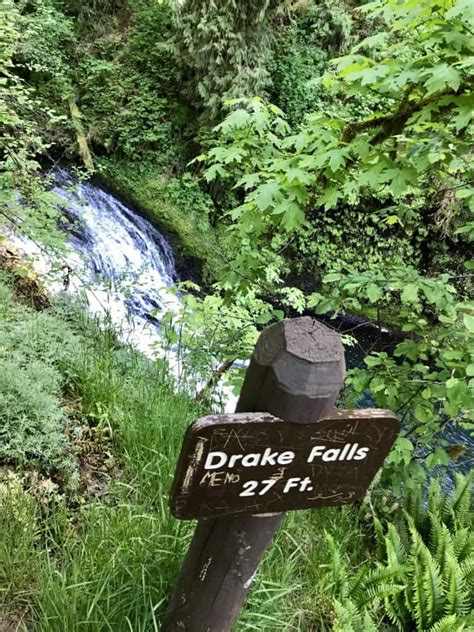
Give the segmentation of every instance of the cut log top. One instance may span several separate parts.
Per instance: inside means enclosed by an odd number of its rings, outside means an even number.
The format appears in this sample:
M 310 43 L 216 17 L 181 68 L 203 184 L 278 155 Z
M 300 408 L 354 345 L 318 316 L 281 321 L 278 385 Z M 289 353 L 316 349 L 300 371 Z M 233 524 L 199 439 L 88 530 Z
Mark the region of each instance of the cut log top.
M 257 362 L 262 365 L 270 365 L 274 363 L 278 356 L 284 353 L 312 364 L 319 364 L 325 362 L 339 362 L 344 359 L 344 351 L 339 334 L 322 323 L 310 317 L 300 317 L 300 318 L 284 320 L 264 330 L 258 340 L 254 352 L 254 356 Z
M 344 349 L 339 334 L 318 321 L 309 317 L 302 317 L 283 321 L 263 331 L 256 345 L 246 377 L 236 411 L 269 412 L 288 421 L 305 422 L 316 420 L 329 413 L 333 407 L 344 381 L 345 373 Z

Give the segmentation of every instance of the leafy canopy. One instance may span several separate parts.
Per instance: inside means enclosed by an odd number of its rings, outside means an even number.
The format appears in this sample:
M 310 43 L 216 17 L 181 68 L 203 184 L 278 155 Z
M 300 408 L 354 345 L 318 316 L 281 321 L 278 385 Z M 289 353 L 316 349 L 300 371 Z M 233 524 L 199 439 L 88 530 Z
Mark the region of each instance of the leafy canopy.
M 446 2 L 435 0 L 409 1 L 381 0 L 361 8 L 375 24 L 375 34 L 364 39 L 347 56 L 337 59 L 323 81 L 339 104 L 335 111 L 314 113 L 296 130 L 291 129 L 282 110 L 259 99 L 231 104 L 238 107 L 216 128 L 217 145 L 198 159 L 206 163 L 205 178 L 232 184 L 241 202 L 228 212 L 230 253 L 235 253 L 224 272 L 224 286 L 232 293 L 250 294 L 256 287 L 301 311 L 307 306 L 321 313 L 350 310 L 376 316 L 402 330 L 407 338 L 396 346 L 393 356 L 373 354 L 366 359 L 367 369 L 352 372 L 350 379 L 356 395 L 368 387 L 378 404 L 400 412 L 407 427 L 390 459 L 400 483 L 410 474 L 413 480 L 423 476 L 423 468 L 412 458 L 415 448 L 428 458 L 431 465 L 448 462 L 441 431 L 450 417 L 467 429 L 472 428 L 473 338 L 472 304 L 466 300 L 470 277 L 452 252 L 453 242 L 463 251 L 472 235 L 473 167 L 470 153 L 474 99 L 472 92 L 473 12 L 471 3 L 462 0 Z M 326 272 L 320 291 L 305 293 L 284 283 L 291 269 L 291 248 L 294 241 L 311 253 L 310 239 L 330 241 L 334 233 L 317 230 L 339 220 L 343 208 L 350 222 L 353 208 L 362 217 L 365 209 L 372 222 L 390 235 L 391 252 L 370 264 L 361 245 L 360 257 L 351 264 L 344 256 L 344 226 L 339 227 L 339 251 L 331 250 L 332 258 L 316 262 Z M 317 276 L 309 263 L 306 268 L 307 277 Z M 371 107 L 356 110 L 361 98 Z M 375 229 L 366 224 L 367 234 Z

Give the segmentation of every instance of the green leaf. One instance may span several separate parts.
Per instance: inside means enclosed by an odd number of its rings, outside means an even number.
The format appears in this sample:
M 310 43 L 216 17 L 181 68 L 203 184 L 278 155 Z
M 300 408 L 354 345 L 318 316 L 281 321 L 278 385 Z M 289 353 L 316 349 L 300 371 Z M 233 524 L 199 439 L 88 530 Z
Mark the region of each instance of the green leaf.
M 417 404 L 415 407 L 414 414 L 416 419 L 421 422 L 424 423 L 429 422 L 432 417 L 432 415 L 431 410 L 420 404 Z
M 383 295 L 382 289 L 373 283 L 371 283 L 367 286 L 366 290 L 366 294 L 370 301 L 373 303 L 377 302 Z
M 373 367 L 381 364 L 382 363 L 381 359 L 378 356 L 370 355 L 364 359 L 365 364 L 370 367 Z
M 333 173 L 337 172 L 338 170 L 346 164 L 347 154 L 348 149 L 336 149 L 329 152 L 328 153 L 330 157 L 329 162 L 329 167 Z
M 414 448 L 412 442 L 408 439 L 405 437 L 399 437 L 397 441 L 397 446 L 400 451 L 405 452 L 412 452 Z
M 324 205 L 325 209 L 327 210 L 336 206 L 338 202 L 342 195 L 340 190 L 335 187 L 328 187 L 324 193 L 318 200 L 318 204 Z
M 262 211 L 266 211 L 269 207 L 273 206 L 275 199 L 280 193 L 280 188 L 278 183 L 271 181 L 258 186 L 255 192 L 253 199 L 258 209 Z
M 283 215 L 281 221 L 282 226 L 289 232 L 294 230 L 303 224 L 305 217 L 304 213 L 300 206 L 294 202 L 290 202 L 288 206 Z
M 471 333 L 474 332 L 474 315 L 468 314 L 464 314 L 463 318 L 465 326 Z
M 401 299 L 403 303 L 414 303 L 418 301 L 418 292 L 419 288 L 416 284 L 412 283 L 408 283 L 404 288 L 401 295 Z
M 322 279 L 323 283 L 330 283 L 341 280 L 342 276 L 341 273 L 333 272 L 335 273 L 329 273 L 325 275 Z
M 461 75 L 453 66 L 443 63 L 431 68 L 424 73 L 426 75 L 430 75 L 430 79 L 424 82 L 429 94 L 444 90 L 447 86 L 455 90 L 459 88 L 461 81 Z
M 427 467 L 434 467 L 438 465 L 449 465 L 449 457 L 446 451 L 442 448 L 436 448 L 434 452 L 427 457 L 426 461 Z
M 249 112 L 243 109 L 237 109 L 230 113 L 225 119 L 218 127 L 217 129 L 220 129 L 224 132 L 228 132 L 236 128 L 241 128 L 246 126 L 250 123 L 251 116 Z

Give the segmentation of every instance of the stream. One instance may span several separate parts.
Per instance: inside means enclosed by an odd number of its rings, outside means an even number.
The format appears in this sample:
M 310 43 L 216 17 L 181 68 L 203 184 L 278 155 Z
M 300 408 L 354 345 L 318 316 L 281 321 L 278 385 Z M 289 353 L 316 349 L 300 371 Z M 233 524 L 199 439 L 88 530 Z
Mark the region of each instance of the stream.
M 54 191 L 60 199 L 64 214 L 67 219 L 66 226 L 71 252 L 52 285 L 53 290 L 66 290 L 73 294 L 83 293 L 92 313 L 109 318 L 122 331 L 122 338 L 150 357 L 156 356 L 156 351 L 160 346 L 160 314 L 167 310 L 179 309 L 179 298 L 166 290 L 179 280 L 171 246 L 155 226 L 104 189 L 90 182 L 76 182 L 66 169 L 57 168 L 54 173 Z M 379 350 L 393 346 L 395 338 L 390 332 L 364 322 L 361 318 L 349 314 L 335 322 L 340 331 L 351 331 L 357 340 L 356 345 L 346 348 L 346 362 L 348 369 L 362 365 L 365 356 L 372 350 Z M 452 444 L 463 444 L 468 449 L 450 468 L 465 471 L 474 467 L 474 437 L 456 427 L 448 425 L 443 435 Z M 25 254 L 35 258 L 40 272 L 47 270 L 50 265 L 34 244 L 22 240 L 18 245 Z M 235 399 L 229 395 L 226 410 L 234 411 Z M 368 397 L 363 405 L 374 405 Z

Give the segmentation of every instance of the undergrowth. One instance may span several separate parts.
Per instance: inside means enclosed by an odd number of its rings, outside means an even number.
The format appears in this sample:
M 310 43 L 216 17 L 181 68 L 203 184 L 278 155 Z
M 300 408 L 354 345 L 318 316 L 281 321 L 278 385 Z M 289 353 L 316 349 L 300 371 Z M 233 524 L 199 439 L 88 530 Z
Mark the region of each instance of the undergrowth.
M 168 510 L 168 495 L 185 427 L 194 419 L 207 412 L 175 389 L 164 363 L 154 363 L 118 341 L 117 332 L 94 321 L 76 306 L 65 304 L 41 313 L 15 302 L 4 279 L 0 283 L 0 325 L 2 348 L 9 344 L 8 360 L 12 363 L 7 380 L 21 380 L 37 363 L 44 374 L 29 395 L 19 393 L 15 402 L 26 409 L 17 413 L 10 412 L 18 429 L 17 442 L 21 446 L 21 421 L 33 413 L 33 395 L 41 391 L 59 417 L 53 434 L 46 422 L 29 427 L 39 446 L 48 441 L 58 463 L 69 462 L 77 475 L 75 488 L 56 477 L 40 448 L 38 454 L 4 455 L 8 447 L 2 436 L 0 465 L 0 620 L 15 621 L 19 629 L 65 632 L 85 629 L 89 631 L 139 632 L 159 629 L 180 565 L 192 535 L 193 523 L 176 521 Z M 355 508 L 330 509 L 289 514 L 260 568 L 239 623 L 238 630 L 331 630 L 334 617 L 332 601 L 321 596 L 324 578 L 321 568 L 330 561 L 324 532 L 332 533 L 348 563 L 357 567 L 367 556 L 367 539 Z M 83 443 L 84 426 L 109 437 L 111 457 L 115 464 L 106 491 L 98 496 L 84 484 L 83 457 L 77 447 Z

